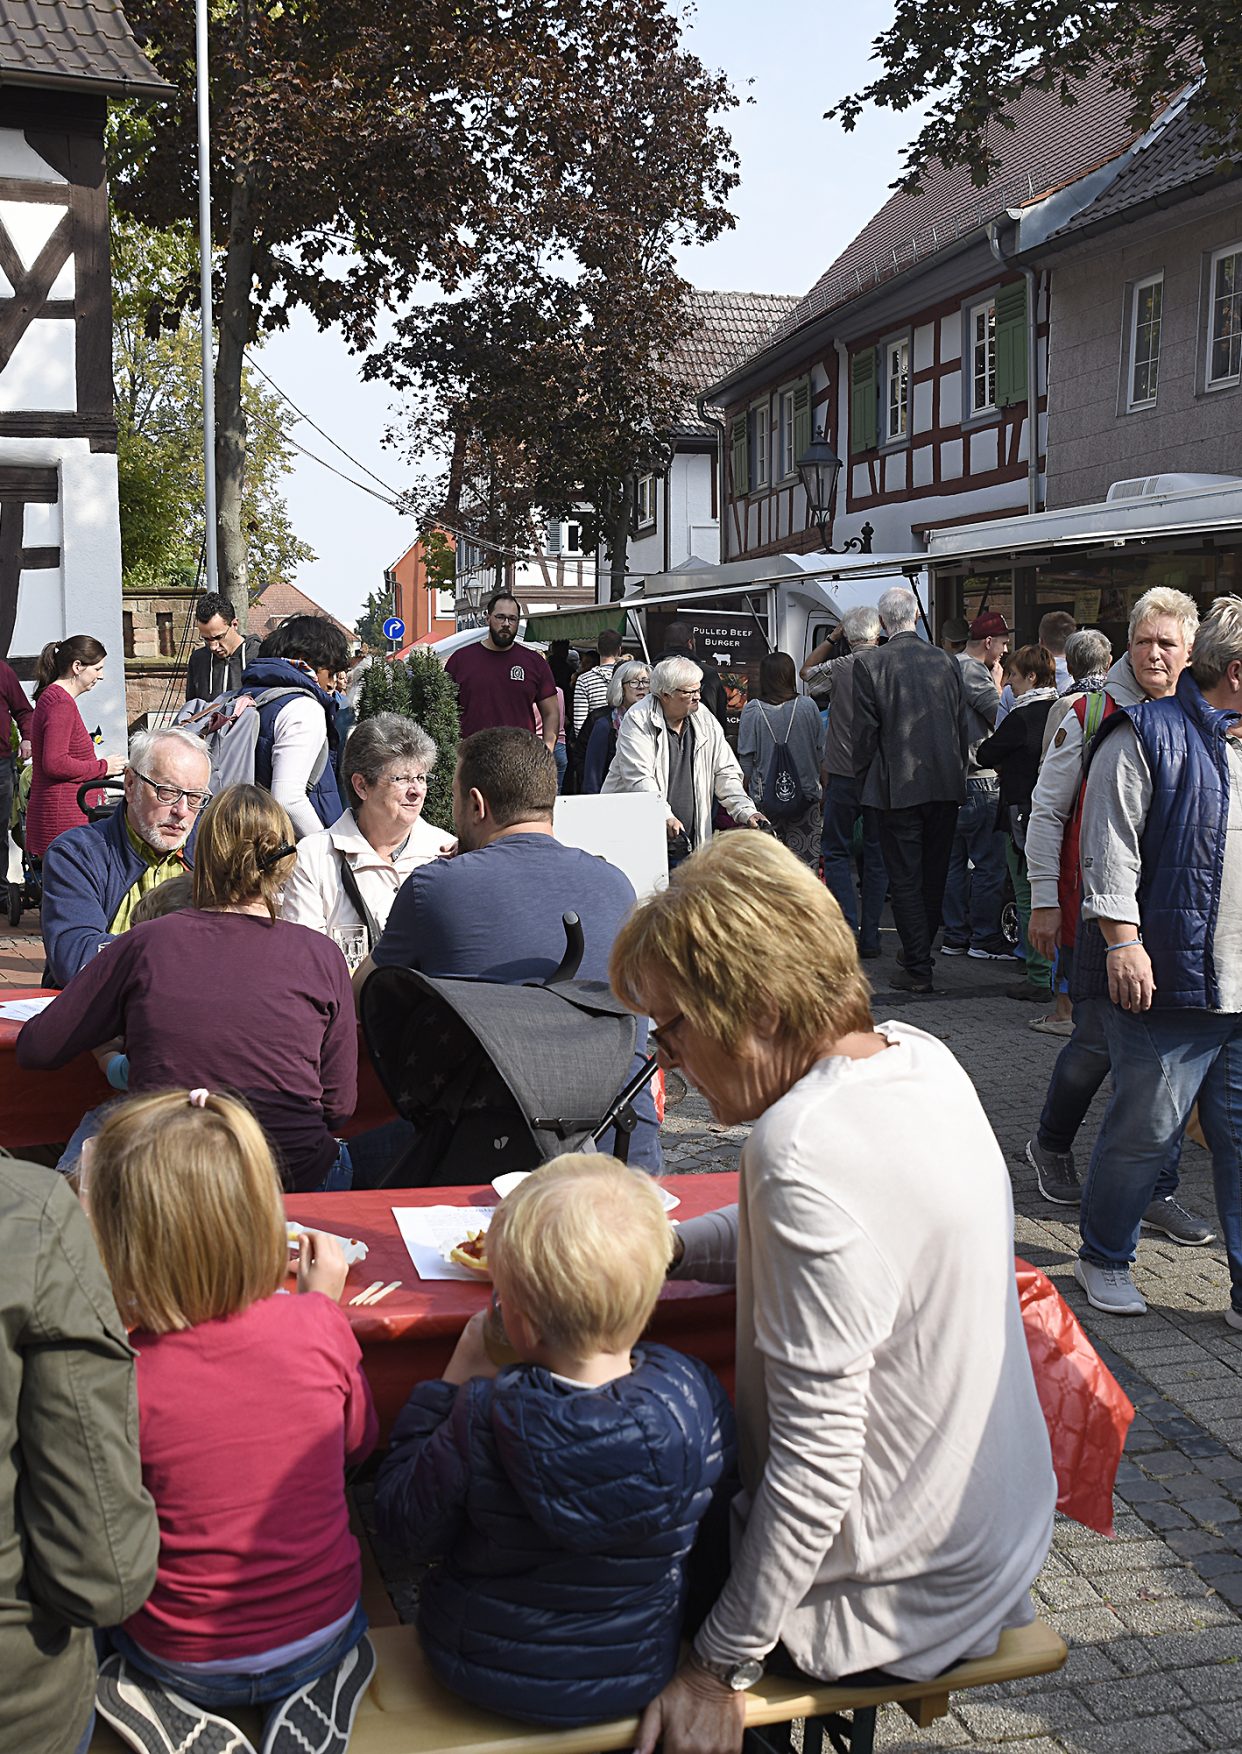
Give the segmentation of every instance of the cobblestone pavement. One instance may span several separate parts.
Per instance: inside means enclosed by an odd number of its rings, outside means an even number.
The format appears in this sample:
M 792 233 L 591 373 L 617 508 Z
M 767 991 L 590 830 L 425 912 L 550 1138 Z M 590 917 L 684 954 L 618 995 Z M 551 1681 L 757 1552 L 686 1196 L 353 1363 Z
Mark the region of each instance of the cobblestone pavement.
M 875 989 L 875 1016 L 914 1023 L 943 1039 L 970 1073 L 1005 1153 L 1014 1183 L 1017 1250 L 1053 1278 L 1138 1409 L 1117 1481 L 1116 1540 L 1108 1541 L 1062 1518 L 1036 1592 L 1039 1609 L 1071 1644 L 1069 1662 L 1057 1676 L 961 1695 L 949 1716 L 930 1731 L 916 1730 L 895 1706 L 882 1714 L 876 1746 L 910 1751 L 947 1747 L 1004 1750 L 1011 1754 L 1168 1754 L 1205 1749 L 1233 1754 L 1242 1746 L 1242 1343 L 1222 1320 L 1230 1296 L 1222 1247 L 1187 1249 L 1152 1241 L 1141 1243 L 1135 1277 L 1151 1307 L 1145 1319 L 1106 1317 L 1090 1309 L 1070 1273 L 1078 1238 L 1072 1213 L 1042 1201 L 1024 1154 L 1061 1040 L 1028 1030 L 1034 1009 L 1003 996 L 1021 965 L 941 958 L 936 977 L 944 995 L 918 999 L 887 988 L 896 934 L 883 932 L 883 961 L 868 966 Z M 716 1129 L 701 1099 L 692 1093 L 665 1120 L 665 1155 L 670 1172 L 735 1168 L 746 1129 Z M 1210 1161 L 1203 1149 L 1186 1146 L 1181 1196 L 1199 1214 L 1213 1214 Z M 1104 1106 L 1098 1100 L 1075 1153 L 1084 1170 Z

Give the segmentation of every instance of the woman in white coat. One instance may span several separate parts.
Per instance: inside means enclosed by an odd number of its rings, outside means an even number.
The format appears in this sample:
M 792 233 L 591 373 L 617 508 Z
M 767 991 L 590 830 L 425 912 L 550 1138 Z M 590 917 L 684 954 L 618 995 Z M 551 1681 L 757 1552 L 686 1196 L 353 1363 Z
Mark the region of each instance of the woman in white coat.
M 710 840 L 717 801 L 742 826 L 763 828 L 769 825 L 746 791 L 740 767 L 714 714 L 699 712 L 702 671 L 693 660 L 677 656 L 664 658 L 650 670 L 650 696 L 627 711 L 618 728 L 616 753 L 602 787 L 602 793 L 647 791 L 659 794 L 666 801 L 670 870 L 691 851 Z
M 364 932 L 361 960 L 374 945 L 386 921 L 399 887 L 415 868 L 456 847 L 454 838 L 421 819 L 429 778 L 437 757 L 436 745 L 428 733 L 413 720 L 394 713 L 382 713 L 363 721 L 351 734 L 341 762 L 342 786 L 350 805 L 328 829 L 299 841 L 296 868 L 284 888 L 282 918 L 339 937 L 345 949 L 347 933 Z

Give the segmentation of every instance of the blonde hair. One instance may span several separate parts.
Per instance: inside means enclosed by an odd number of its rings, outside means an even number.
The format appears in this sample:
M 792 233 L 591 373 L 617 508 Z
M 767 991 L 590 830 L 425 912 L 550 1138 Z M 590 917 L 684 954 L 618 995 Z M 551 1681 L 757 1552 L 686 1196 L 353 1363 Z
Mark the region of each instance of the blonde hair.
M 204 1108 L 191 1107 L 185 1090 L 131 1098 L 112 1110 L 96 1138 L 87 1176 L 89 1213 L 118 1305 L 128 1322 L 154 1333 L 177 1331 L 238 1312 L 275 1292 L 284 1281 L 288 1263 L 286 1223 L 278 1174 L 263 1131 L 250 1111 L 233 1098 L 209 1094 Z
M 240 784 L 227 788 L 211 800 L 200 819 L 195 846 L 193 874 L 193 906 L 200 909 L 221 909 L 262 898 L 273 921 L 278 917 L 277 897 L 296 864 L 295 831 L 287 813 L 268 791 L 256 785 Z
M 580 1152 L 551 1160 L 529 1176 L 500 1203 L 487 1236 L 492 1275 L 502 1302 L 509 1298 L 532 1321 L 547 1344 L 581 1358 L 626 1347 L 637 1339 L 651 1317 L 671 1260 L 672 1232 L 652 1179 L 607 1155 Z
M 1186 647 L 1193 646 L 1199 623 L 1196 601 L 1187 594 L 1167 586 L 1156 586 L 1144 593 L 1136 602 L 1131 612 L 1128 628 L 1127 644 L 1132 644 L 1143 623 L 1163 617 L 1171 617 L 1180 623 Z
M 653 982 L 664 984 L 695 1028 L 733 1054 L 741 1048 L 749 1032 L 748 1006 L 739 994 L 765 999 L 776 1009 L 779 1031 L 802 1047 L 873 1027 L 869 986 L 860 969 L 853 934 L 833 896 L 794 855 L 768 836 L 739 830 L 718 837 L 681 864 L 667 887 L 633 909 L 615 940 L 609 965 L 612 989 L 635 1011 L 646 1012 Z

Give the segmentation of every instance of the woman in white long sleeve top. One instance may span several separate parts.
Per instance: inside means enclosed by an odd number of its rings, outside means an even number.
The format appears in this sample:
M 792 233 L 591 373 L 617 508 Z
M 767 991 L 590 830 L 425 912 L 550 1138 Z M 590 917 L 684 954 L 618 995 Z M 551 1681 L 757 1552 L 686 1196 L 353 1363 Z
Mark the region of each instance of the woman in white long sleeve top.
M 455 839 L 422 819 L 428 778 L 436 762 L 436 744 L 414 720 L 392 713 L 382 713 L 364 721 L 352 732 L 342 760 L 341 781 L 351 805 L 328 829 L 299 841 L 297 865 L 284 890 L 282 917 L 325 933 L 360 925 L 367 931 L 369 949 L 385 924 L 396 893 L 413 869 L 455 848 Z
M 625 923 L 612 951 L 611 985 L 636 1011 L 653 1016 L 660 1055 L 706 1095 L 719 1122 L 756 1122 L 742 1154 L 738 1207 L 682 1224 L 674 1248 L 680 1275 L 737 1284 L 736 1393 L 742 1492 L 735 1501 L 731 1574 L 695 1637 L 690 1661 L 645 1713 L 637 1748 L 647 1754 L 661 1737 L 665 1754 L 741 1748 L 741 1698 L 778 1644 L 799 1670 L 824 1681 L 878 1667 L 915 1680 L 994 1650 L 1002 1631 L 1032 1620 L 1029 1591 L 1050 1546 L 1057 1486 L 1022 1326 L 1014 1271 L 1011 1188 L 1005 1162 L 969 1078 L 940 1041 L 904 1022 L 874 1023 L 850 930 L 829 892 L 787 851 L 761 835 L 728 834 L 697 854 Z

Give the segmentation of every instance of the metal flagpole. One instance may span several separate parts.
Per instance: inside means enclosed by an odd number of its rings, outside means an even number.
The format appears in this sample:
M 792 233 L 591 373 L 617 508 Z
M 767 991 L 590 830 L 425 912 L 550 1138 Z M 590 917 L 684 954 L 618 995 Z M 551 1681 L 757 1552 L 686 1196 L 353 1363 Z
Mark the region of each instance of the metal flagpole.
M 217 526 L 215 456 L 215 407 L 212 339 L 211 211 L 207 0 L 196 0 L 196 102 L 197 108 L 201 324 L 204 433 L 204 493 L 206 540 L 206 582 L 208 591 L 218 591 Z

